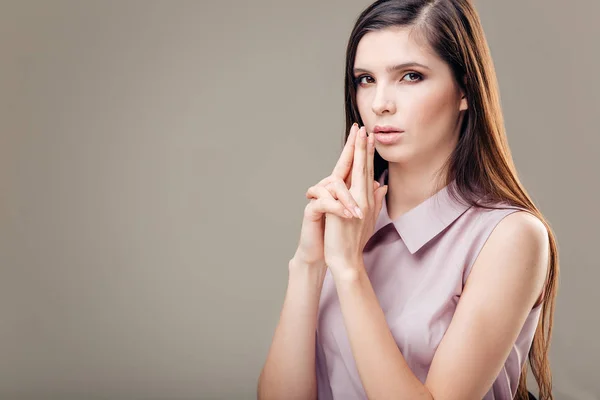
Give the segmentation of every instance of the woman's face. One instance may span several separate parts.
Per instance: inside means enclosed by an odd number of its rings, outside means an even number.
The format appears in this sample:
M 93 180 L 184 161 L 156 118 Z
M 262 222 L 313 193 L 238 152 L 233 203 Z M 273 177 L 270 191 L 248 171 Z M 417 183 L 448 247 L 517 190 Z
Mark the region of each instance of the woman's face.
M 358 44 L 354 67 L 357 106 L 366 130 L 371 134 L 376 126 L 392 126 L 404 131 L 394 143 L 386 144 L 376 141 L 375 146 L 382 158 L 392 163 L 420 163 L 441 165 L 454 149 L 457 141 L 463 113 L 467 108 L 467 101 L 454 79 L 450 67 L 428 49 L 409 37 L 409 29 L 395 27 L 366 33 Z M 395 70 L 385 69 L 405 63 L 418 63 L 423 65 L 407 65 Z

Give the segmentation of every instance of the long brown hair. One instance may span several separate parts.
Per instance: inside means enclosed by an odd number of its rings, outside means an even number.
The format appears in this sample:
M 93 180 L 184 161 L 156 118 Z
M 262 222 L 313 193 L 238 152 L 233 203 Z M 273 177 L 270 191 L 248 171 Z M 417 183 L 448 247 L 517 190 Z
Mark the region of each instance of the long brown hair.
M 346 55 L 345 86 L 346 140 L 352 124 L 356 122 L 363 125 L 356 103 L 356 90 L 353 74 L 353 69 L 358 43 L 367 32 L 392 27 L 411 27 L 411 34 L 418 34 L 450 67 L 457 84 L 465 91 L 468 104 L 456 147 L 444 166 L 447 171 L 446 184 L 456 179 L 456 189 L 462 198 L 474 206 L 492 208 L 500 201 L 525 209 L 540 219 L 548 229 L 550 254 L 548 272 L 542 295 L 535 306 L 543 302 L 541 317 L 534 336 L 528 359 L 539 388 L 539 400 L 553 400 L 551 372 L 548 355 L 551 338 L 559 269 L 557 244 L 552 230 L 548 222 L 537 208 L 519 180 L 507 141 L 496 75 L 490 52 L 479 17 L 470 0 L 378 0 L 365 9 L 358 18 L 349 38 Z M 527 379 L 527 363 L 524 363 L 515 400 L 528 400 Z M 374 163 L 376 180 L 387 167 L 388 163 L 376 151 Z

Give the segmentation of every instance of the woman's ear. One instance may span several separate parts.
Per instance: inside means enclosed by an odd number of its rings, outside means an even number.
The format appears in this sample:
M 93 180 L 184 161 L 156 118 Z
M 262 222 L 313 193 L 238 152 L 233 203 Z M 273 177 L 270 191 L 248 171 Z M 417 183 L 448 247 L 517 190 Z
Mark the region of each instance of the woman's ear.
M 465 94 L 461 92 L 462 97 L 461 98 L 460 102 L 459 111 L 468 110 L 468 104 L 467 99 Z
M 459 109 L 459 111 L 467 110 L 468 108 L 468 104 L 466 96 L 465 91 L 464 89 L 461 89 L 461 99 Z M 467 80 L 466 81 L 466 76 L 467 75 L 463 76 L 463 88 L 466 88 L 466 84 Z

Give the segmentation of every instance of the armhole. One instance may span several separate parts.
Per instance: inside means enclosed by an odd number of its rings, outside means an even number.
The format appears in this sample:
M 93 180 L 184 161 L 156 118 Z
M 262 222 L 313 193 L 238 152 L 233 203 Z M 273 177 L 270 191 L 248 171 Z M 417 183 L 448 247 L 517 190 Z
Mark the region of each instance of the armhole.
M 536 301 L 534 304 L 533 309 L 535 309 L 539 307 L 543 304 L 548 282 L 549 272 L 549 264 L 548 267 L 547 265 L 548 269 L 546 276 L 541 292 Z
M 474 251 L 473 250 L 474 255 L 465 269 L 463 273 L 463 278 L 462 283 L 464 287 L 472 269 L 480 254 L 483 248 L 489 239 L 491 235 L 501 221 L 507 216 L 519 211 L 524 211 L 520 209 L 514 209 L 512 208 L 507 211 L 506 210 L 502 210 L 505 211 L 491 226 L 486 228 L 481 236 L 479 241 L 480 243 Z
M 536 301 L 532 309 L 535 309 L 539 307 L 543 304 L 543 301 L 545 293 L 546 286 L 547 282 L 545 282 L 542 290 L 540 295 Z
M 469 265 L 465 269 L 463 276 L 463 289 L 472 269 L 475 263 L 478 258 L 481 251 L 487 242 L 489 238 L 500 222 L 505 218 L 513 213 L 521 211 L 531 213 L 526 209 L 518 207 L 511 207 L 508 211 L 501 216 L 492 226 L 491 228 L 492 229 L 488 228 L 487 232 L 482 235 L 484 239 L 475 252 L 475 255 Z M 532 310 L 540 307 L 543 303 L 543 299 L 545 292 L 547 284 L 548 278 L 548 274 L 542 288 L 541 292 L 533 306 Z

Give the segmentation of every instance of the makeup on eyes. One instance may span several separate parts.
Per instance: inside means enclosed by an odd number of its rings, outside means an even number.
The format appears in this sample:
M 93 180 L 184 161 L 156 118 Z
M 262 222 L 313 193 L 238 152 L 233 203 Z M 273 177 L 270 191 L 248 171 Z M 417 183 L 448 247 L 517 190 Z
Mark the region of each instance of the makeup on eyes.
M 423 80 L 424 80 L 424 75 L 420 73 L 415 71 L 407 71 L 406 73 L 402 75 L 402 77 L 401 81 L 408 83 L 408 84 L 417 83 Z M 369 75 L 361 75 L 357 77 L 352 78 L 356 87 L 356 85 L 362 85 L 361 80 L 364 78 L 373 78 Z M 413 79 L 406 80 L 405 77 L 412 75 Z

